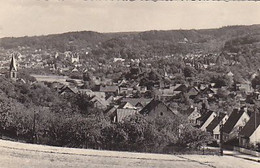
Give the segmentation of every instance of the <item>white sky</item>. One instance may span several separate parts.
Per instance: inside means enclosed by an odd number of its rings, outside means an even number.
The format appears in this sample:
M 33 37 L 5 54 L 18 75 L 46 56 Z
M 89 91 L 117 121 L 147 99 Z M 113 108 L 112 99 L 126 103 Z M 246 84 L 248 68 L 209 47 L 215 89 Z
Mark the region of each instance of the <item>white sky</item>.
M 260 2 L 244 2 L 240 1 L 234 2 L 182 2 L 178 1 L 168 2 L 152 2 L 140 1 L 128 2 L 113 0 L 104 1 L 93 0 L 95 1 L 73 0 L 0 0 L 0 37 L 4 37 L 11 36 L 15 37 L 29 35 L 27 36 L 60 33 L 71 31 L 91 30 L 101 32 L 139 31 L 152 30 L 187 29 L 212 28 L 216 28 L 228 25 L 243 25 L 260 24 Z

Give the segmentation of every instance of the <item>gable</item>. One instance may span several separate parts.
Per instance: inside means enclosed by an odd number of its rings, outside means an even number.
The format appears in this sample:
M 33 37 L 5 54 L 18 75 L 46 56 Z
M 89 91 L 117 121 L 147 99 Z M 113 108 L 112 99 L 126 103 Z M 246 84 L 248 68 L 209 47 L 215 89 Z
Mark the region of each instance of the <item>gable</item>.
M 250 139 L 250 143 L 251 143 L 255 144 L 260 142 L 260 126 L 258 126 L 253 133 L 249 138 Z
M 194 87 L 192 87 L 188 92 L 189 95 L 197 95 L 198 94 L 198 90 Z
M 260 114 L 256 113 L 258 114 L 252 114 L 249 120 L 246 124 L 242 129 L 240 133 L 239 134 L 246 137 L 250 137 L 254 132 L 256 129 L 260 124 Z
M 222 113 L 220 113 L 220 115 L 215 117 L 212 121 L 206 128 L 207 131 L 212 132 L 219 126 L 222 121 L 223 123 L 223 125 L 227 118 L 227 115 Z
M 171 116 L 171 117 L 176 115 L 177 113 L 170 109 L 167 105 L 162 102 L 158 100 L 153 100 L 143 108 L 140 112 L 142 114 L 154 117 L 161 116 Z
M 243 120 L 246 119 L 247 119 L 248 121 L 249 117 L 246 112 L 245 112 L 242 110 L 234 109 L 233 111 L 226 122 L 223 127 L 223 132 L 227 133 L 227 134 L 231 133 L 231 132 L 234 128 L 235 127 L 242 125 Z

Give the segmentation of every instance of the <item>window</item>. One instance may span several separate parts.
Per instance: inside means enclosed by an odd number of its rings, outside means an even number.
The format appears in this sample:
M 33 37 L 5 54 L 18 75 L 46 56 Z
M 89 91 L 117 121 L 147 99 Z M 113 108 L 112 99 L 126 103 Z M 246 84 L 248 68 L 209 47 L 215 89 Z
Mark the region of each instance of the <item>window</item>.
M 11 78 L 15 78 L 15 72 L 12 72 L 11 74 Z
M 163 116 L 163 112 L 160 112 L 160 115 Z

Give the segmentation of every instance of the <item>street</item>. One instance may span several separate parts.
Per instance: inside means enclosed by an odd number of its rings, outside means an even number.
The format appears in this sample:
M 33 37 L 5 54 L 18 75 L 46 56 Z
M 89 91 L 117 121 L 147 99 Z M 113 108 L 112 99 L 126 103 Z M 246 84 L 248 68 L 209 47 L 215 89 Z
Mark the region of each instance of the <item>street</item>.
M 250 168 L 259 168 L 260 163 L 254 162 L 231 156 L 225 156 L 193 155 L 172 155 L 152 154 L 106 151 L 92 150 L 68 148 L 64 148 L 29 144 L 0 140 L 0 168 L 26 168 L 30 167 L 34 168 L 49 168 L 53 167 L 57 168 L 62 167 L 86 167 L 90 168 L 105 167 L 128 167 L 149 168 L 154 167 L 168 168 L 180 168 L 178 167 L 186 168 L 206 168 L 210 167 L 243 168 L 245 167 Z

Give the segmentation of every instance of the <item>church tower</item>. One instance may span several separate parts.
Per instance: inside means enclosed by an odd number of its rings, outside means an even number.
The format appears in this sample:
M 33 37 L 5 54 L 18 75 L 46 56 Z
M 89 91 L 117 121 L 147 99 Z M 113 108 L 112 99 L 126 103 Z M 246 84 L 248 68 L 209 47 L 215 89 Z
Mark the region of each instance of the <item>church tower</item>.
M 12 56 L 10 66 L 10 70 L 9 68 L 10 74 L 10 78 L 14 80 L 18 79 L 17 78 L 17 70 L 18 72 L 17 68 L 16 61 L 14 54 L 12 54 Z

